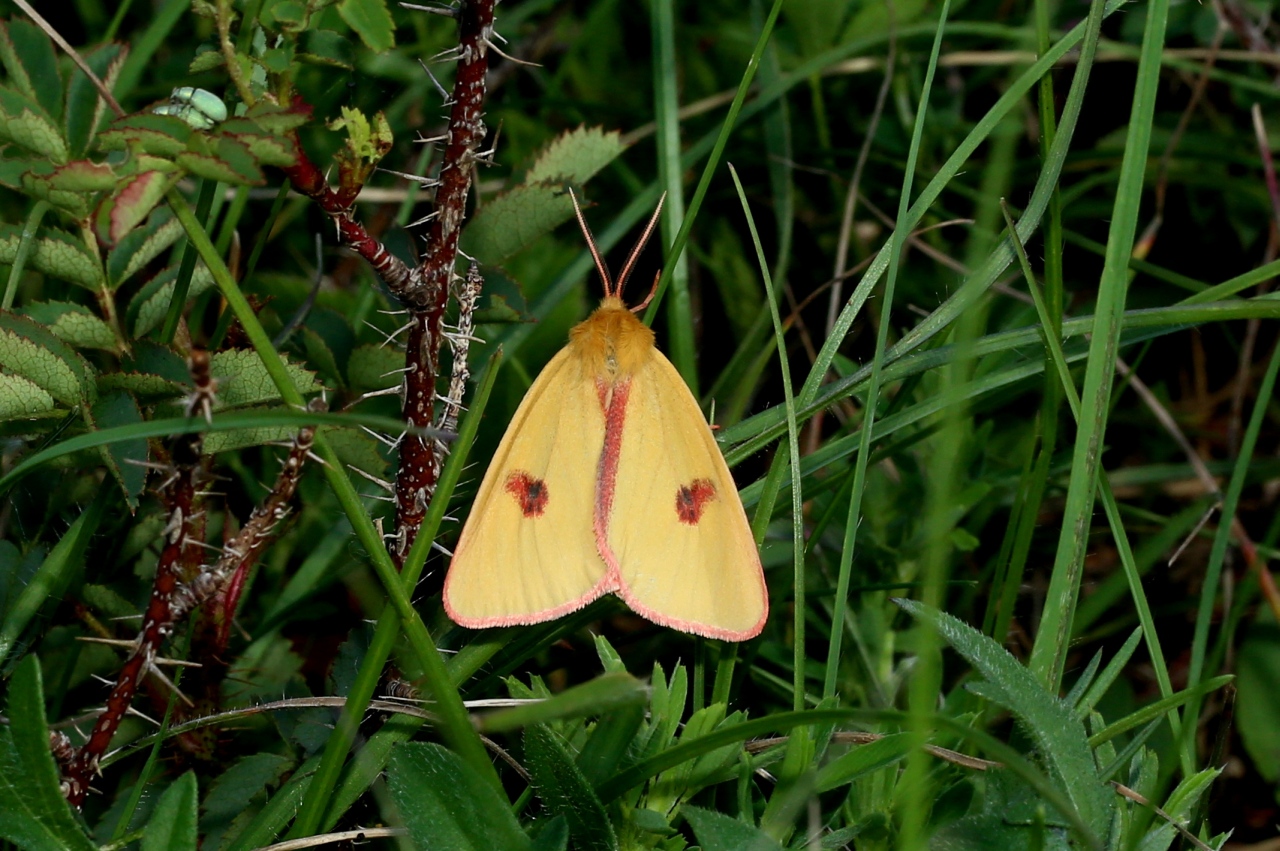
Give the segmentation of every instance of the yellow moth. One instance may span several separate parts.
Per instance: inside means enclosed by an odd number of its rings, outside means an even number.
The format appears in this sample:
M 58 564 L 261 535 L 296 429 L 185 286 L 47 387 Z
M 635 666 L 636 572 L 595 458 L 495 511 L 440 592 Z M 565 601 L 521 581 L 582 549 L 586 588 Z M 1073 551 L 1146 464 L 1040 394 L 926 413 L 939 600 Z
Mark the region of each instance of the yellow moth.
M 575 198 L 575 211 L 604 284 L 605 298 L 591 316 L 571 330 L 569 343 L 547 364 L 520 404 L 488 468 L 455 551 L 444 586 L 443 599 L 447 614 L 462 627 L 481 628 L 544 622 L 575 611 L 607 593 L 617 594 L 636 612 L 655 623 L 707 637 L 739 641 L 759 635 L 767 618 L 768 600 L 759 555 L 732 477 L 697 403 L 675 367 L 654 347 L 654 334 L 624 305 L 620 294 L 635 261 L 658 220 L 660 204 L 615 284 L 599 255 Z

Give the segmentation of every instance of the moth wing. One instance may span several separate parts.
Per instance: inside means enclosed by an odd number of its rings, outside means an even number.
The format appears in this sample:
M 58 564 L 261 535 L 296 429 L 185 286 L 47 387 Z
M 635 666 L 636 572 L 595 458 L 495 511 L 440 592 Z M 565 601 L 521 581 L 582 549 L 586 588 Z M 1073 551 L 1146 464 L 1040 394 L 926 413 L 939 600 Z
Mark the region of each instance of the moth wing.
M 769 605 L 759 554 L 733 479 L 702 413 L 684 381 L 669 361 L 656 349 L 646 365 L 632 377 L 622 433 L 608 543 L 620 571 L 620 595 L 636 612 L 659 624 L 709 637 L 738 641 L 754 637 L 763 629 Z
M 596 469 L 604 439 L 604 419 L 593 380 L 583 374 L 582 364 L 565 348 L 551 360 L 527 392 L 490 463 L 455 551 L 444 586 L 443 599 L 448 616 L 461 625 L 473 628 L 538 623 L 572 612 L 604 593 L 605 566 L 598 553 L 593 527 Z

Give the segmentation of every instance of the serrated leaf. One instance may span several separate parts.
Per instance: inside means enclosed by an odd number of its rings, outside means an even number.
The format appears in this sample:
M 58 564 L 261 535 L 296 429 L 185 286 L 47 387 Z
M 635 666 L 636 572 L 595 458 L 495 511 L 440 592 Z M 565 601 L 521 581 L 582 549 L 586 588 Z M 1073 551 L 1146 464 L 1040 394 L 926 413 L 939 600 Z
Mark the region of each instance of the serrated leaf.
M 563 134 L 551 142 L 539 155 L 525 177 L 523 184 L 529 185 L 540 183 L 564 183 L 583 184 L 620 155 L 626 148 L 618 131 L 605 131 L 600 127 L 581 127 Z
M 198 788 L 194 771 L 188 771 L 175 781 L 169 784 L 160 797 L 142 835 L 141 851 L 193 851 L 197 848 Z
M 343 19 L 357 34 L 368 48 L 376 53 L 381 53 L 391 50 L 395 45 L 394 31 L 395 24 L 384 0 L 342 0 L 338 7 L 339 13 Z
M 171 266 L 163 271 L 140 289 L 130 302 L 126 315 L 132 334 L 136 338 L 141 337 L 159 325 L 168 311 L 173 294 L 178 270 L 178 266 Z M 188 302 L 214 286 L 212 275 L 202 263 L 197 263 L 193 271 L 188 293 Z
M 48 175 L 32 176 L 32 183 L 44 184 L 49 190 L 82 193 L 114 190 L 120 179 L 112 166 L 106 163 L 97 163 L 87 160 L 76 160 L 55 168 Z
M 321 29 L 308 29 L 302 35 L 298 59 L 305 62 L 350 70 L 354 68 L 354 51 L 350 40 L 339 33 Z
M 311 118 L 311 107 L 305 104 L 282 106 L 262 100 L 247 111 L 245 117 L 251 120 L 270 133 L 282 135 L 305 124 Z
M 615 851 L 618 847 L 618 840 L 604 807 L 565 746 L 547 725 L 536 724 L 526 728 L 523 737 L 526 765 L 532 776 L 534 785 L 545 806 L 553 813 L 565 817 L 574 847 L 583 851 Z
M 109 246 L 115 245 L 143 221 L 163 198 L 171 184 L 170 176 L 158 171 L 144 171 L 126 181 L 113 195 L 103 199 L 95 217 L 95 229 L 100 241 Z
M 349 386 L 355 391 L 364 392 L 383 389 L 400 385 L 402 378 L 399 370 L 404 369 L 405 357 L 403 352 L 392 347 L 368 344 L 360 346 L 353 350 L 347 364 L 347 378 Z
M 46 391 L 61 404 L 68 407 L 92 403 L 96 393 L 88 364 L 67 345 L 42 326 L 24 317 L 0 312 L 0 361 L 10 373 L 24 377 Z
M 265 183 L 265 178 L 247 147 L 234 139 L 222 138 L 218 142 L 215 154 L 188 152 L 178 155 L 175 160 L 179 165 L 198 176 L 235 185 L 261 185 Z
M 188 67 L 189 74 L 195 75 L 223 67 L 226 59 L 218 49 L 207 49 L 202 51 L 198 51 Z
M 106 110 L 107 105 L 97 89 L 82 70 L 77 67 L 72 69 L 65 112 L 66 135 L 72 156 L 83 156 L 86 152 Z M 118 77 L 128 50 L 118 43 L 107 43 L 82 53 L 82 58 L 110 90 Z
M 511 812 L 510 804 L 498 794 L 497 790 L 453 753 L 434 743 L 409 743 L 396 746 L 389 761 L 386 784 L 391 796 L 416 848 L 426 851 L 528 851 L 530 843 Z
M 258 404 L 279 399 L 279 392 L 269 375 L 263 362 L 256 352 L 248 350 L 235 350 L 216 353 L 211 360 L 211 372 L 219 382 L 215 411 Z M 315 380 L 314 373 L 299 365 L 286 362 L 286 368 L 298 392 L 304 395 L 319 392 L 324 387 Z
M 0 422 L 21 419 L 28 419 L 53 412 L 57 407 L 54 398 L 46 391 L 33 382 L 21 376 L 0 372 Z
M 269 753 L 247 755 L 237 760 L 213 781 L 202 805 L 208 817 L 223 820 L 228 819 L 249 805 L 250 801 L 264 792 L 267 787 L 279 782 L 294 765 L 293 761 L 283 756 Z
M 1058 787 L 1067 795 L 1095 836 L 1106 836 L 1115 800 L 1098 776 L 1083 724 L 1064 701 L 1045 690 L 1033 673 L 992 639 L 950 615 L 925 606 L 915 601 L 901 599 L 896 602 L 914 616 L 932 624 L 942 638 L 987 679 L 978 686 L 984 695 L 1013 712 L 1033 738 Z
M 562 185 L 520 185 L 488 202 L 473 216 L 462 237 L 463 250 L 484 265 L 497 265 L 530 245 L 573 216 L 572 201 Z
M 50 185 L 47 179 L 58 168 L 48 161 L 31 162 L 29 170 L 20 175 L 17 186 L 22 192 L 36 199 L 46 201 L 76 220 L 81 220 L 88 216 L 92 194 L 63 190 Z
M 10 141 L 46 158 L 55 164 L 65 163 L 69 157 L 68 147 L 57 125 L 41 106 L 10 89 L 0 88 L 0 138 Z
M 49 275 L 81 286 L 96 292 L 101 279 L 101 274 L 94 259 L 84 247 L 82 242 L 69 234 L 52 228 L 42 227 L 36 237 L 27 261 L 30 267 Z M 0 225 L 0 263 L 12 263 L 16 257 L 22 237 L 22 228 L 12 225 Z
M 7 712 L 10 722 L 8 727 L 0 728 L 0 799 L 6 803 L 0 807 L 0 834 L 24 848 L 55 851 L 93 851 L 97 847 L 82 830 L 60 790 L 60 776 L 49 748 L 49 732 L 46 719 L 39 661 L 34 655 L 28 655 L 15 669 L 9 688 Z
M 363 430 L 325 425 L 318 430 L 326 439 L 343 464 L 380 478 L 386 478 L 389 462 L 383 453 L 383 444 Z
M 223 133 L 246 147 L 256 162 L 260 164 L 281 167 L 292 166 L 296 161 L 296 155 L 291 144 L 282 139 L 256 132 L 232 133 L 228 127 L 229 121 L 222 126 Z M 243 124 L 252 124 L 246 120 Z
M 686 806 L 681 809 L 681 813 L 689 823 L 699 844 L 704 851 L 782 851 L 782 846 L 770 836 L 736 818 L 714 811 L 692 806 Z
M 158 375 L 143 373 L 115 371 L 98 376 L 97 387 L 99 392 L 104 393 L 116 390 L 123 390 L 143 399 L 171 398 L 182 395 L 189 389 L 185 384 L 171 381 Z
M 144 465 L 149 459 L 149 445 L 146 439 L 139 438 L 109 443 L 98 448 L 99 452 L 109 471 L 121 486 L 127 503 L 132 511 L 138 507 L 137 497 L 145 485 L 146 469 Z M 118 390 L 100 397 L 93 407 L 93 419 L 96 430 L 143 423 L 143 418 L 136 402 L 128 393 Z
M 187 123 L 176 117 L 145 112 L 126 116 L 113 121 L 109 127 L 97 136 L 98 147 L 105 151 L 126 150 L 131 149 L 171 160 L 187 150 L 189 140 L 195 132 Z
M 15 19 L 10 22 L 4 30 L 0 31 L 0 57 L 13 82 L 26 97 L 35 102 L 50 116 L 60 114 L 62 105 L 62 89 L 56 54 L 48 36 L 33 24 L 21 19 Z
M 290 441 L 295 436 L 297 429 L 285 426 L 264 426 L 256 428 L 239 428 L 208 433 L 204 438 L 203 451 L 209 455 L 251 447 Z M 245 409 L 251 412 L 254 408 Z
M 109 325 L 82 305 L 55 301 L 30 304 L 22 310 L 25 315 L 47 328 L 60 339 L 78 348 L 93 348 L 108 351 L 118 351 L 118 342 Z
M 136 228 L 121 239 L 115 249 L 109 254 L 106 265 L 109 286 L 115 288 L 127 280 L 140 269 L 173 245 L 183 234 L 183 227 L 166 205 L 156 209 L 144 226 Z

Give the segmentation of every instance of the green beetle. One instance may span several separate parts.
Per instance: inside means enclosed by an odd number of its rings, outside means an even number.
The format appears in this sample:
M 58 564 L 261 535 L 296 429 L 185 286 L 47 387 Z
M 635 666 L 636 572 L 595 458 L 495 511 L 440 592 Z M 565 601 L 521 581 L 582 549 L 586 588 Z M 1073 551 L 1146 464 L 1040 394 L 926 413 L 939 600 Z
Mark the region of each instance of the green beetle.
M 216 95 L 206 90 L 193 87 L 181 87 L 173 90 L 169 102 L 153 108 L 153 114 L 169 115 L 179 118 L 194 128 L 200 130 L 209 130 L 228 117 L 227 105 Z

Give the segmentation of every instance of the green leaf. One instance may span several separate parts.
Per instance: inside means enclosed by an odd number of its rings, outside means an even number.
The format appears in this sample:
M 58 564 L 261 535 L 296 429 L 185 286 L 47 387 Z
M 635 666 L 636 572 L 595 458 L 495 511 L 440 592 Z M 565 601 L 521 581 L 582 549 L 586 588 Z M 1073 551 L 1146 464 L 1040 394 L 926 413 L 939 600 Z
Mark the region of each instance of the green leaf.
M 527 185 L 542 183 L 561 183 L 584 184 L 627 149 L 617 131 L 606 131 L 598 127 L 580 127 L 563 134 L 551 142 L 539 155 L 525 176 L 523 183 Z
M 520 185 L 488 202 L 473 216 L 463 235 L 463 250 L 484 265 L 497 265 L 519 252 L 573 216 L 572 202 L 564 187 L 559 184 Z
M 198 788 L 194 771 L 188 771 L 168 786 L 161 795 L 143 833 L 140 851 L 194 851 L 198 848 L 197 826 Z
M 76 220 L 85 219 L 91 207 L 92 195 L 77 191 L 69 191 L 57 188 L 48 180 L 59 167 L 48 161 L 14 160 L 5 160 L 2 166 L 4 184 L 11 186 L 39 200 L 44 200 L 63 211 Z M 26 165 L 25 169 L 15 176 L 14 172 Z
M 51 115 L 56 115 L 59 111 L 61 97 L 61 80 L 58 72 L 56 55 L 50 40 L 44 32 L 34 25 L 22 19 L 16 19 L 6 24 L 0 21 L 0 59 L 12 82 L 25 97 L 40 104 Z
M 1058 786 L 1070 799 L 1084 821 L 1097 836 L 1107 835 L 1115 800 L 1106 785 L 1099 779 L 1083 724 L 1064 701 L 1046 691 L 1034 674 L 992 639 L 952 616 L 910 600 L 898 599 L 897 604 L 916 617 L 931 624 L 945 640 L 986 678 L 985 682 L 971 684 L 970 688 L 1013 712 L 1031 735 Z
M 401 383 L 400 371 L 406 366 L 404 352 L 390 347 L 371 344 L 365 344 L 353 350 L 347 364 L 347 381 L 352 390 L 362 393 L 397 386 Z
M 269 375 L 264 364 L 256 352 L 249 350 L 234 350 L 216 353 L 212 358 L 211 371 L 219 383 L 215 411 L 258 404 L 279 399 L 279 392 Z M 324 387 L 315 381 L 314 373 L 298 365 L 286 363 L 287 370 L 298 392 L 304 395 L 321 391 Z
M 774 839 L 758 829 L 737 819 L 719 812 L 692 806 L 686 806 L 681 809 L 681 813 L 689 823 L 698 842 L 704 851 L 782 851 L 782 846 Z
M 220 136 L 209 153 L 189 151 L 178 155 L 174 160 L 195 175 L 236 185 L 265 185 L 265 178 L 249 148 L 232 137 Z
M 138 226 L 146 218 L 163 198 L 174 178 L 159 171 L 151 170 L 141 172 L 123 183 L 115 193 L 105 198 L 99 206 L 95 218 L 95 231 L 100 241 L 109 246 L 113 246 Z
M 107 163 L 98 163 L 87 160 L 77 160 L 56 167 L 46 175 L 31 174 L 29 182 L 24 179 L 24 185 L 34 186 L 43 184 L 43 191 L 47 194 L 57 191 L 75 193 L 84 193 L 115 190 L 120 178 L 113 167 Z
M 187 123 L 176 117 L 145 112 L 118 118 L 97 137 L 98 147 L 106 151 L 127 150 L 132 149 L 166 159 L 173 159 L 187 150 L 189 141 L 195 132 Z
M 104 488 L 64 534 L 42 562 L 6 615 L 0 630 L 0 664 L 2 664 L 31 620 L 48 599 L 60 600 L 76 574 L 82 566 L 83 556 L 89 540 L 96 530 L 101 520 L 106 500 Z M 48 733 L 41 742 L 47 755 Z
M 117 287 L 175 243 L 183 233 L 181 224 L 173 215 L 171 210 L 166 206 L 155 209 L 144 226 L 136 228 L 123 237 L 108 257 L 106 267 L 109 286 Z
M 1280 705 L 1276 700 L 1277 685 L 1280 681 L 1280 629 L 1273 624 L 1260 624 L 1252 628 L 1239 650 L 1237 660 L 1238 679 L 1235 718 L 1245 748 L 1261 776 L 1272 784 L 1280 778 Z
M 9 726 L 0 728 L 0 803 L 0 836 L 30 851 L 95 851 L 96 847 L 82 829 L 60 789 L 60 774 L 50 751 L 39 662 L 34 655 L 28 655 L 15 669 L 9 688 L 7 712 L 10 722 Z
M 583 851 L 611 851 L 618 848 L 618 840 L 604 807 L 565 746 L 547 725 L 537 724 L 525 728 L 524 736 L 525 761 L 539 795 L 547 809 L 567 820 L 574 847 Z
M 431 743 L 409 743 L 397 746 L 390 758 L 386 782 L 392 798 L 416 848 L 429 851 L 489 851 L 496 849 L 527 851 L 531 844 L 511 812 L 510 805 L 487 780 L 479 776 L 455 754 L 439 745 Z
M 94 258 L 85 247 L 82 240 L 54 228 L 42 227 L 39 231 L 28 259 L 30 267 L 53 277 L 73 283 L 96 292 L 102 280 L 102 273 Z M 21 228 L 13 225 L 0 225 L 0 263 L 12 263 L 16 257 L 22 234 Z
M 338 7 L 339 13 L 344 21 L 356 32 L 367 47 L 376 53 L 382 53 L 388 51 L 395 46 L 394 32 L 395 28 L 394 22 L 384 0 L 342 0 Z
M 146 284 L 135 294 L 126 311 L 126 321 L 134 338 L 142 337 L 161 323 L 169 308 L 173 295 L 178 266 L 174 265 L 167 268 Z M 214 286 L 213 276 L 204 264 L 197 262 L 193 272 L 188 293 L 187 303 Z
M 852 747 L 848 752 L 826 764 L 818 771 L 815 783 L 815 791 L 820 794 L 851 782 L 862 776 L 901 761 L 911 752 L 910 733 L 890 734 L 876 741 Z
M 144 465 L 149 459 L 149 445 L 146 439 L 138 438 L 122 441 L 116 441 L 99 448 L 99 452 L 108 469 L 123 489 L 126 501 L 132 512 L 138 508 L 137 496 L 142 492 L 146 478 L 146 469 Z M 118 390 L 100 397 L 93 409 L 94 429 L 104 429 L 131 425 L 143 422 L 143 418 L 136 402 L 128 393 Z
M 49 393 L 53 398 L 66 407 L 92 403 L 96 393 L 88 364 L 72 349 L 42 326 L 24 317 L 0 312 L 0 361 L 10 373 L 24 377 Z
M 546 700 L 496 711 L 481 718 L 477 726 L 484 733 L 508 732 L 530 725 L 539 725 L 549 721 L 597 715 L 613 709 L 631 706 L 642 707 L 647 699 L 647 688 L 640 681 L 626 673 L 603 674 L 587 682 L 567 689 Z
M 581 185 L 625 150 L 618 134 L 594 128 L 579 128 L 557 138 L 539 156 L 527 174 L 523 183 L 485 204 L 473 217 L 463 236 L 464 249 L 485 264 L 499 264 L 573 216 L 573 207 L 565 184 Z
M 116 338 L 109 325 L 95 315 L 86 306 L 67 302 L 52 301 L 32 303 L 24 307 L 22 312 L 31 319 L 47 327 L 55 336 L 73 346 L 80 348 L 93 348 L 108 351 L 117 351 L 119 347 Z
M 106 109 L 106 103 L 96 88 L 83 71 L 77 67 L 72 69 L 66 105 L 65 125 L 68 142 L 72 156 L 84 156 Z M 110 89 L 118 76 L 124 60 L 121 44 L 107 43 L 81 53 L 86 63 Z
M 21 419 L 28 419 L 51 413 L 58 407 L 53 397 L 33 382 L 19 376 L 0 372 L 0 422 Z
M 65 163 L 69 157 L 69 149 L 57 125 L 39 104 L 9 89 L 0 88 L 0 138 L 10 141 L 46 158 L 55 164 Z
M 341 34 L 333 31 L 320 29 L 309 29 L 302 34 L 300 50 L 297 58 L 304 62 L 350 70 L 354 68 L 354 54 L 353 47 L 349 39 Z

